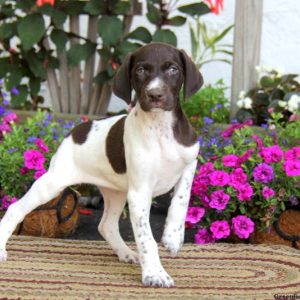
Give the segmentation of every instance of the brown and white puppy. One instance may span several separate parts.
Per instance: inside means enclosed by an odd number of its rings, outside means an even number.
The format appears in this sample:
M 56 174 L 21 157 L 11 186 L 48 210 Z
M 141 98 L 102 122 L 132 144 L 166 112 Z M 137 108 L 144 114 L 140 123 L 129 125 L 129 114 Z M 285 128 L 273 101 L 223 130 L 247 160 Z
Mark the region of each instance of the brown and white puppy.
M 153 237 L 149 223 L 149 215 L 152 198 L 165 193 L 175 187 L 174 195 L 169 209 L 162 240 L 165 247 L 173 254 L 178 252 L 184 240 L 184 223 L 190 195 L 191 186 L 196 166 L 196 159 L 199 148 L 196 135 L 179 106 L 179 92 L 183 84 L 185 99 L 198 90 L 203 83 L 202 76 L 188 56 L 182 51 L 163 43 L 153 43 L 139 49 L 127 57 L 114 79 L 113 92 L 130 104 L 132 89 L 136 91 L 137 103 L 128 115 L 117 116 L 98 121 L 86 122 L 74 128 L 69 136 L 65 138 L 52 159 L 48 172 L 38 179 L 27 193 L 15 204 L 11 205 L 0 224 L 0 260 L 7 260 L 6 243 L 17 225 L 29 212 L 53 198 L 67 186 L 82 183 L 89 183 L 97 185 L 103 194 L 105 205 L 104 213 L 99 226 L 99 232 L 108 242 L 121 261 L 132 262 L 140 262 L 142 270 L 142 282 L 149 286 L 172 287 L 174 283 L 161 264 L 156 243 Z M 118 221 L 125 204 L 128 199 L 131 220 L 138 251 L 137 254 L 129 248 L 120 236 Z

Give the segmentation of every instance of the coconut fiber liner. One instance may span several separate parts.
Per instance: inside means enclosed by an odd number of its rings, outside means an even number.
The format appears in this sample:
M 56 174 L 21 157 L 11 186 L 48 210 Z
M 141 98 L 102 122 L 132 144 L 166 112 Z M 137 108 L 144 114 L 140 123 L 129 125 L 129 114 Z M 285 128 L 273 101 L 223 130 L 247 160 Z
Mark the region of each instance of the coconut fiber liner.
M 275 299 L 279 295 L 296 295 L 300 297 L 300 251 L 286 246 L 231 244 L 225 244 L 197 245 L 185 244 L 178 257 L 172 257 L 160 246 L 160 251 L 162 262 L 165 268 L 174 279 L 176 286 L 172 288 L 148 288 L 141 285 L 140 266 L 120 262 L 105 242 L 76 240 L 50 239 L 19 236 L 12 238 L 8 244 L 9 260 L 0 264 L 0 299 L 147 299 Z

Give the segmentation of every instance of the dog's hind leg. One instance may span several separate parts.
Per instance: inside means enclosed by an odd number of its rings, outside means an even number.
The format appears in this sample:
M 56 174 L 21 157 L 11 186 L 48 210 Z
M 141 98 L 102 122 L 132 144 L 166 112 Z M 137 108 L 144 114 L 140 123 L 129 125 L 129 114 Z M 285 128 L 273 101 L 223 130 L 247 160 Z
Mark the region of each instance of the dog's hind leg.
M 139 262 L 138 254 L 129 248 L 125 243 L 120 234 L 119 229 L 119 219 L 122 212 L 125 206 L 127 193 L 120 192 L 105 188 L 100 188 L 104 201 L 104 210 L 102 218 L 100 223 L 98 227 L 99 232 L 108 243 L 109 243 L 113 250 L 118 256 L 120 261 L 135 263 Z

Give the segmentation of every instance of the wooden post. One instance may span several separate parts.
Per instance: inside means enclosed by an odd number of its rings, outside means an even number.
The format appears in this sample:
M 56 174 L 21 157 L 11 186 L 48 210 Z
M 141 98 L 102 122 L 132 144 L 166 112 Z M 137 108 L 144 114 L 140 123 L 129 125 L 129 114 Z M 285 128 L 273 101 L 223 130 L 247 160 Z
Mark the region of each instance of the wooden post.
M 262 29 L 263 0 L 236 0 L 235 9 L 235 19 L 234 42 L 234 53 L 232 75 L 231 109 L 230 115 L 231 119 L 235 118 L 235 115 L 238 109 L 237 105 L 236 105 L 240 91 L 247 91 L 255 86 L 257 79 L 257 73 L 255 68 L 260 62 L 261 35 Z

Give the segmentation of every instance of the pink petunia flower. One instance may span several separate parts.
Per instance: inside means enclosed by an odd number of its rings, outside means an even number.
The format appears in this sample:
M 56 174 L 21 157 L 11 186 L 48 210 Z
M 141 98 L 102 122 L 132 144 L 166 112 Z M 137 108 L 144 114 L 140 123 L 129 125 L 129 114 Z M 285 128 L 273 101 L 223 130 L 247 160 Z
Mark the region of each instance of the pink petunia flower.
M 289 160 L 285 162 L 284 162 L 283 166 L 284 172 L 285 170 L 287 176 L 292 177 L 296 176 L 300 176 L 300 160 Z
M 218 210 L 224 210 L 226 207 L 230 199 L 230 196 L 223 191 L 225 190 L 219 190 L 211 193 L 210 197 L 211 201 L 209 202 L 209 206 Z
M 257 182 L 264 183 L 268 183 L 273 180 L 274 176 L 274 171 L 272 167 L 267 164 L 263 163 L 260 164 L 254 168 L 253 173 L 254 180 Z
M 281 161 L 283 157 L 283 152 L 279 146 L 278 145 L 274 145 L 270 147 L 263 147 L 261 151 L 260 150 L 260 155 L 264 160 L 264 162 L 268 164 L 273 163 L 277 163 Z
M 9 124 L 5 123 L 1 124 L 0 125 L 0 136 L 1 136 L 10 132 L 11 132 L 11 126 L 10 128 Z
M 242 201 L 242 202 L 251 200 L 251 198 L 253 195 L 253 189 L 249 183 L 245 183 L 245 184 L 240 185 L 236 187 L 237 191 L 238 191 L 238 195 L 237 196 L 240 201 Z
M 196 233 L 194 237 L 195 239 L 195 243 L 197 244 L 201 244 L 214 243 L 215 241 L 215 240 L 212 236 L 207 230 L 208 229 L 199 229 L 197 233 Z
M 9 199 L 8 195 L 4 195 L 2 198 L 0 209 L 1 210 L 7 210 L 9 206 L 16 202 L 18 199 L 15 197 L 11 197 L 13 198 Z
M 263 188 L 262 193 L 263 197 L 267 199 L 274 196 L 275 195 L 275 191 L 272 189 L 266 186 L 264 187 Z
M 229 176 L 225 171 L 219 170 L 215 170 L 217 171 L 214 171 L 210 174 L 209 175 L 210 184 L 214 186 L 224 186 L 228 184 L 229 182 Z
M 37 179 L 39 178 L 47 172 L 45 169 L 39 169 L 38 171 L 37 169 L 34 175 L 34 178 Z
M 218 239 L 227 238 L 230 234 L 230 227 L 227 221 L 215 221 L 211 223 L 210 230 L 212 233 L 212 237 L 216 239 Z
M 47 153 L 49 152 L 49 148 L 48 147 L 41 138 L 39 138 L 35 140 L 35 143 L 38 148 L 44 152 Z
M 239 167 L 239 157 L 236 155 L 225 155 L 224 157 L 223 155 L 222 161 L 224 166 L 227 167 L 231 167 L 235 168 Z
M 248 160 L 255 151 L 254 149 L 248 149 L 244 154 L 239 157 L 238 161 L 238 165 L 241 165 Z
M 205 213 L 205 209 L 200 207 L 189 207 L 187 213 L 186 218 L 186 222 L 193 224 L 195 224 L 199 222 L 201 220 Z
M 290 149 L 284 153 L 284 157 L 286 161 L 291 160 L 296 160 L 300 158 L 300 147 L 294 147 Z
M 20 170 L 20 174 L 23 175 L 27 173 L 28 173 L 29 169 L 26 167 L 22 167 Z
M 233 218 L 232 219 L 232 225 L 234 233 L 240 238 L 243 239 L 247 239 L 254 230 L 255 225 L 253 221 L 249 218 L 243 215 L 240 215 Z
M 261 138 L 259 136 L 255 135 L 251 137 L 256 141 L 258 149 L 261 150 L 263 147 L 263 142 Z
M 9 113 L 3 117 L 3 122 L 7 124 L 11 124 L 17 121 L 18 119 L 17 115 L 16 114 L 16 113 L 11 112 Z
M 229 185 L 235 187 L 235 188 L 241 185 L 246 183 L 248 179 L 246 174 L 244 172 L 242 168 L 238 168 L 234 170 L 229 174 L 230 180 Z
M 29 150 L 26 150 L 23 155 L 24 159 L 24 165 L 29 169 L 33 169 L 38 170 L 43 169 L 43 165 L 46 159 L 45 158 L 43 154 L 37 150 L 33 149 Z

